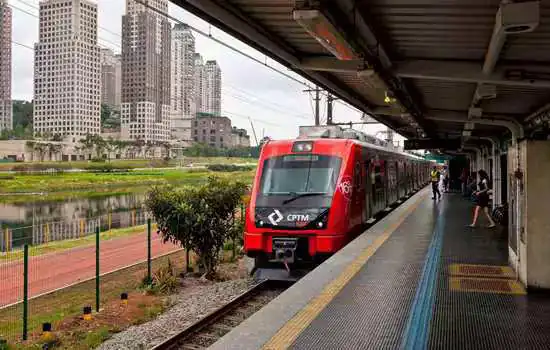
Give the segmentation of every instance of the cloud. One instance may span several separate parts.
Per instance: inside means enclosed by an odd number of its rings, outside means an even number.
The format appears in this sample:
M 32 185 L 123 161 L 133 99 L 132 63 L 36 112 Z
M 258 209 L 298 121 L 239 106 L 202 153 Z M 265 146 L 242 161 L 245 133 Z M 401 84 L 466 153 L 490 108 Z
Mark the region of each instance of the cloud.
M 297 135 L 299 125 L 309 125 L 314 123 L 311 95 L 302 91 L 306 87 L 272 70 L 262 63 L 266 63 L 294 77 L 301 82 L 305 80 L 286 68 L 193 15 L 170 3 L 169 8 L 170 15 L 203 31 L 259 60 L 262 64 L 256 62 L 195 32 L 196 50 L 206 59 L 216 59 L 222 71 L 222 112 L 229 116 L 235 126 L 247 129 L 252 134 L 249 118 L 253 121 L 257 133 L 261 135 L 261 130 L 265 129 L 265 134 L 275 138 L 289 138 Z M 100 45 L 120 52 L 121 17 L 125 12 L 126 0 L 97 0 L 99 25 L 98 32 Z M 31 100 L 33 93 L 33 51 L 13 44 L 13 98 Z M 14 8 L 13 13 L 13 40 L 25 45 L 33 47 L 38 38 L 38 18 L 34 17 Z M 354 109 L 348 108 L 337 102 L 334 106 L 334 121 L 360 121 L 360 114 Z M 37 15 L 38 0 L 10 0 L 10 5 Z M 372 134 L 385 128 L 368 126 L 362 130 Z M 321 112 L 321 119 L 326 120 L 326 102 L 323 98 Z

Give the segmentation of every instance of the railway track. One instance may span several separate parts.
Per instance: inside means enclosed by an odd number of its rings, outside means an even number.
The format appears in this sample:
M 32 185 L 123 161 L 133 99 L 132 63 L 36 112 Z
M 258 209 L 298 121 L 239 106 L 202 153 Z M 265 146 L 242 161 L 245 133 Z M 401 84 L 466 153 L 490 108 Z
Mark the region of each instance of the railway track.
M 275 298 L 291 285 L 289 282 L 281 282 L 265 280 L 259 283 L 220 308 L 214 311 L 152 349 L 153 350 L 181 349 L 188 350 L 206 349 L 265 305 Z

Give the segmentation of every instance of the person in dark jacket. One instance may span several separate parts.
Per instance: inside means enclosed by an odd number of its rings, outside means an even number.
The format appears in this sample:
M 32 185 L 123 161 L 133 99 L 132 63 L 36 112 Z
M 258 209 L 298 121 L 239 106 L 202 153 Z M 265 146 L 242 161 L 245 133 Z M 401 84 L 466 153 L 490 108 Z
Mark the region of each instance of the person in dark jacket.
M 473 219 L 472 223 L 469 227 L 475 227 L 476 225 L 480 210 L 482 209 L 486 216 L 489 222 L 489 228 L 495 227 L 495 224 L 488 211 L 489 201 L 489 178 L 487 174 L 484 170 L 479 170 L 478 172 L 480 180 L 478 184 L 478 188 L 474 195 L 476 199 L 476 205 Z

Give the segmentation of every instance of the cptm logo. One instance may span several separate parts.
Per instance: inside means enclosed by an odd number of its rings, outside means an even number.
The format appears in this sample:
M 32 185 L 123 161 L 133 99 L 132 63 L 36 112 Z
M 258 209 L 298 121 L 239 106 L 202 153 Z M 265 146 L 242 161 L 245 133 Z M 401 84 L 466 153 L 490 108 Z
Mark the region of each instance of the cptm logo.
M 353 187 L 352 186 L 352 178 L 349 176 L 344 176 L 342 180 L 338 186 L 339 191 L 342 193 L 345 198 L 349 200 L 351 197 Z

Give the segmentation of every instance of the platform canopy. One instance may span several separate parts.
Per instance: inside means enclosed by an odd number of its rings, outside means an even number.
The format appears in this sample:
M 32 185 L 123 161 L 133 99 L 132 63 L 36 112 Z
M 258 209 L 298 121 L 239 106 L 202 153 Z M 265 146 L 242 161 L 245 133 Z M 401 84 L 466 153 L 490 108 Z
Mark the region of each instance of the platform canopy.
M 550 98 L 550 1 L 533 1 L 501 4 L 499 0 L 327 0 L 321 1 L 293 0 L 172 0 L 177 4 L 243 41 L 307 78 L 407 137 L 458 137 L 476 141 L 490 137 L 523 136 L 523 128 L 531 134 L 544 129 L 548 114 Z

